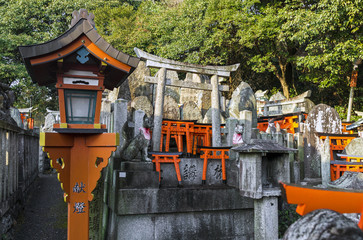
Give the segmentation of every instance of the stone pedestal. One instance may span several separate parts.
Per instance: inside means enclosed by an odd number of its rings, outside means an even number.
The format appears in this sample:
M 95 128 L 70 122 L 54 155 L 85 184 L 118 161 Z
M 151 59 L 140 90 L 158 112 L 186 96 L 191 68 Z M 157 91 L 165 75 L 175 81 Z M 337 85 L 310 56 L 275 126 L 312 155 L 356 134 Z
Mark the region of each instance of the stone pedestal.
M 264 198 L 254 200 L 254 238 L 257 239 L 275 240 L 278 239 L 278 196 L 272 196 L 270 197 L 262 197 Z
M 121 169 L 114 172 L 114 176 L 117 183 L 117 188 L 159 188 L 159 183 L 158 179 L 159 177 L 158 172 L 154 171 L 154 163 L 150 162 L 121 162 Z

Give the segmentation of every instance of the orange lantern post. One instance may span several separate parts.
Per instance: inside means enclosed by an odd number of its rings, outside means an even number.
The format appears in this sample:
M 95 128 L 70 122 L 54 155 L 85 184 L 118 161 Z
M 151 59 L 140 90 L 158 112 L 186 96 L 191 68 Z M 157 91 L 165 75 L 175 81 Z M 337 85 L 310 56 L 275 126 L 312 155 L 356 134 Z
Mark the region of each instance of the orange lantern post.
M 97 32 L 94 26 L 93 15 L 83 9 L 74 12 L 71 27 L 66 33 L 51 41 L 37 45 L 18 47 L 21 53 L 28 71 L 33 81 L 41 85 L 55 84 L 58 90 L 60 117 L 60 123 L 54 124 L 54 132 L 40 133 L 40 144 L 52 160 L 50 165 L 58 171 L 58 177 L 64 192 L 64 199 L 68 204 L 68 240 L 89 240 L 89 203 L 93 198 L 92 192 L 95 188 L 102 169 L 107 166 L 109 157 L 119 143 L 119 136 L 115 133 L 106 133 L 106 126 L 100 123 L 102 92 L 106 88 L 111 90 L 121 84 L 134 70 L 140 60 L 118 51 L 108 44 Z

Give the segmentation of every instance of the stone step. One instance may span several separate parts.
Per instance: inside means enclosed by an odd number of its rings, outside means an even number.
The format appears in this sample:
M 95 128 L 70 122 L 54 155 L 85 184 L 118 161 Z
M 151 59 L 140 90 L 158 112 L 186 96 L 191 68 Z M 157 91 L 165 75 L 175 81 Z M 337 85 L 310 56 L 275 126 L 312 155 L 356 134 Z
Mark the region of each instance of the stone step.
M 159 188 L 159 176 L 158 172 L 154 171 L 115 171 L 116 183 L 117 184 L 116 189 L 131 189 L 129 188 L 138 189 L 142 188 L 144 189 L 155 188 Z
M 134 161 L 131 162 L 129 161 L 125 162 L 121 162 L 121 171 L 128 172 L 146 171 L 154 171 L 154 165 L 152 162 Z

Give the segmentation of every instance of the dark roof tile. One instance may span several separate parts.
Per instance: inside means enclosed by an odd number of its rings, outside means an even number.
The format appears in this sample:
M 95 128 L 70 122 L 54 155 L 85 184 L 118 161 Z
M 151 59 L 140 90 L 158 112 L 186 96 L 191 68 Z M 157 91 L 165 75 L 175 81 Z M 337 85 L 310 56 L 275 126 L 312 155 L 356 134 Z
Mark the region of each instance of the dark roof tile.
M 119 51 L 114 48 L 110 45 L 110 46 L 107 50 L 107 54 L 116 59 Z
M 137 67 L 140 60 L 139 58 L 134 57 L 130 56 L 128 63 L 128 65 L 129 65 L 136 68 Z
M 117 60 L 118 60 L 124 63 L 128 63 L 129 58 L 130 56 L 122 52 L 119 52 L 118 57 L 117 55 Z
M 70 31 L 68 36 L 66 37 L 69 38 L 70 41 L 68 42 L 71 42 L 77 39 L 83 32 L 83 31 L 82 27 L 77 27 L 79 28 L 75 28 Z
M 94 43 L 96 43 L 101 37 L 97 32 L 95 29 L 91 29 L 91 30 L 87 32 L 86 36 Z
M 124 53 L 119 51 L 114 48 L 102 38 L 86 19 L 81 19 L 72 27 L 66 32 L 60 36 L 48 42 L 43 43 L 35 45 L 27 46 L 20 46 L 19 50 L 22 56 L 27 69 L 32 78 L 34 82 L 38 82 L 40 84 L 48 84 L 54 82 L 54 76 L 49 76 L 37 75 L 34 70 L 30 63 L 30 58 L 36 57 L 58 51 L 64 47 L 70 44 L 79 37 L 84 34 L 95 44 L 103 51 L 118 60 L 132 67 L 129 73 L 122 73 L 122 71 L 115 69 L 111 71 L 115 73 L 109 79 L 110 83 L 107 83 L 107 88 L 112 89 L 116 83 L 118 86 L 125 78 L 134 71 L 137 66 L 140 59 L 138 58 L 132 57 Z M 55 65 L 55 62 L 51 63 Z
M 88 33 L 90 30 L 94 29 L 92 25 L 87 21 L 82 21 L 82 25 L 83 31 L 84 33 Z
M 106 42 L 103 38 L 101 38 L 96 42 L 95 43 L 102 51 L 106 52 L 110 44 Z

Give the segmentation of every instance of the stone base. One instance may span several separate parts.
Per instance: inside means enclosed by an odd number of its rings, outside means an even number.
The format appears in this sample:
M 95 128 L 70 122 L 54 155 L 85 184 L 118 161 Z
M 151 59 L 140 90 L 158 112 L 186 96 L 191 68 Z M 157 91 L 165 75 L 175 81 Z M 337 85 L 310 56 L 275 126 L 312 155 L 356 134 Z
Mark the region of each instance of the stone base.
M 121 162 L 121 170 L 114 171 L 114 175 L 116 182 L 116 189 L 125 188 L 145 188 L 143 189 L 152 188 L 159 188 L 159 176 L 158 172 L 154 171 L 154 164 L 151 162 Z
M 206 181 L 205 185 L 210 186 L 226 186 L 238 187 L 238 171 L 237 162 L 234 160 L 226 160 L 226 172 L 227 180 L 225 185 L 222 179 L 222 169 L 221 160 L 215 160 L 213 159 L 208 161 L 207 170 Z M 199 158 L 181 158 L 179 163 L 180 173 L 182 181 L 183 187 L 198 186 L 202 185 L 203 163 L 203 159 Z M 161 166 L 162 173 L 161 174 L 162 177 L 161 184 L 162 187 L 174 187 L 178 185 L 178 182 L 174 164 L 162 163 Z
M 148 240 L 161 239 L 253 239 L 253 228 L 254 222 L 253 199 L 241 197 L 237 189 L 225 187 L 196 187 L 194 188 L 173 188 L 151 189 L 119 189 L 117 195 L 117 201 L 115 208 L 111 208 L 109 223 L 111 227 L 108 234 L 107 239 L 144 239 Z
M 254 200 L 254 215 L 255 219 L 254 226 L 254 239 L 265 240 L 274 240 L 278 239 L 278 197 L 264 197 L 261 199 Z
M 320 178 L 304 178 L 302 182 L 301 180 L 301 185 L 306 185 L 313 186 L 318 185 L 322 183 L 322 179 Z

